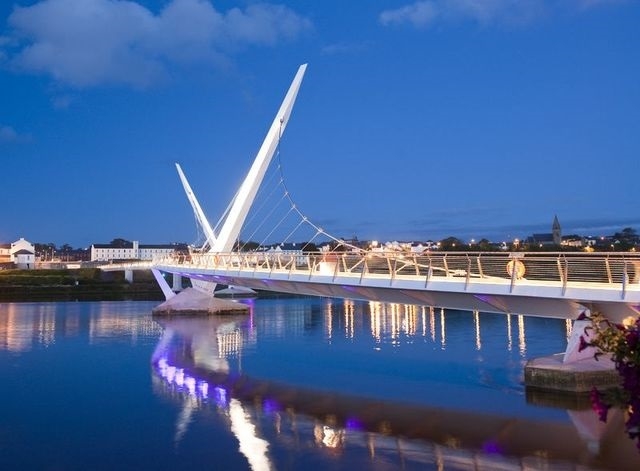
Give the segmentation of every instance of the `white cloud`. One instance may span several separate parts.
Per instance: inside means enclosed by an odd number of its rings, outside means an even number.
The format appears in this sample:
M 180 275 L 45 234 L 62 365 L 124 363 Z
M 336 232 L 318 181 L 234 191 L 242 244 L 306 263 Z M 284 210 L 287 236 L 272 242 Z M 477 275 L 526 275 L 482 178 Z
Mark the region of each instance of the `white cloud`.
M 608 5 L 619 4 L 627 2 L 629 0 L 574 0 L 580 8 L 585 9 L 596 7 L 603 5 Z
M 70 107 L 73 101 L 73 98 L 69 95 L 57 95 L 59 96 L 54 96 L 51 100 L 52 106 L 56 109 L 66 109 Z
M 0 142 L 9 142 L 16 141 L 18 140 L 18 136 L 17 132 L 12 128 L 13 127 L 0 125 Z
M 383 11 L 380 15 L 380 22 L 384 25 L 410 23 L 414 26 L 419 27 L 426 26 L 434 21 L 439 15 L 439 7 L 435 1 L 418 1 L 416 3 L 399 8 L 399 9 Z
M 8 57 L 7 53 L 2 49 L 8 48 L 11 39 L 5 36 L 0 36 L 0 63 Z
M 414 3 L 392 10 L 383 11 L 379 16 L 380 23 L 384 25 L 399 25 L 408 24 L 418 28 L 428 27 L 437 22 L 445 22 L 465 20 L 471 20 L 483 25 L 497 24 L 510 25 L 525 24 L 530 22 L 550 11 L 565 9 L 583 10 L 602 5 L 609 4 L 625 3 L 627 0 L 420 0 Z
M 170 0 L 159 13 L 155 14 L 135 1 L 119 0 L 44 0 L 27 7 L 16 7 L 8 20 L 13 38 L 18 39 L 19 46 L 11 59 L 14 66 L 24 71 L 48 74 L 60 82 L 77 87 L 85 87 L 109 83 L 124 84 L 142 87 L 149 85 L 165 75 L 168 67 L 175 64 L 214 64 L 226 58 L 230 51 L 253 45 L 274 45 L 280 41 L 293 39 L 312 27 L 310 21 L 285 7 L 266 4 L 253 4 L 242 10 L 235 8 L 225 13 L 217 11 L 209 0 Z
M 265 4 L 252 4 L 244 12 L 237 8 L 230 10 L 226 16 L 226 27 L 229 39 L 235 42 L 274 44 L 282 37 L 288 39 L 293 39 L 305 30 L 312 28 L 309 19 L 303 19 L 285 6 Z

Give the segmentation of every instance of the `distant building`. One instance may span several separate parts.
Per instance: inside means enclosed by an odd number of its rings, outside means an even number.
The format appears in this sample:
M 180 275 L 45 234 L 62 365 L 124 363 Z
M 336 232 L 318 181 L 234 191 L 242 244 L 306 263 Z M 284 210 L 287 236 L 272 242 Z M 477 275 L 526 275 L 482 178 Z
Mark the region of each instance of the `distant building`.
M 563 237 L 562 243 L 561 243 L 563 247 L 566 247 L 581 248 L 587 244 L 585 244 L 585 240 L 583 237 L 577 236 L 566 236 L 568 237 Z
M 552 233 L 544 233 L 534 234 L 527 239 L 527 243 L 530 245 L 536 245 L 541 247 L 548 246 L 560 246 L 562 243 L 562 236 L 561 227 L 557 215 L 554 218 L 552 225 Z
M 188 248 L 186 244 L 140 244 L 136 241 L 115 245 L 113 244 L 92 244 L 91 249 L 91 261 L 133 260 L 151 260 L 156 256 L 161 256 L 170 255 L 176 253 L 188 253 Z
M 8 244 L 0 244 L 0 265 L 5 264 L 3 265 L 13 264 L 16 268 L 25 269 L 35 269 L 35 249 L 33 245 L 22 237 L 18 241 Z
M 295 243 L 281 243 L 271 247 L 266 250 L 265 253 L 278 256 L 286 256 L 284 260 L 295 258 L 296 264 L 301 265 L 305 264 L 306 259 L 300 245 Z

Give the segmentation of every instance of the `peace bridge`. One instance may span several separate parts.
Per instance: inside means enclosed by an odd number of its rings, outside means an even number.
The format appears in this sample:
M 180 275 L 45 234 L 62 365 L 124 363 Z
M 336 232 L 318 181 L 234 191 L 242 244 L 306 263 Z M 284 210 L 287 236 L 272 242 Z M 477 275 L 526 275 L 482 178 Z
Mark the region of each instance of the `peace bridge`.
M 219 284 L 288 293 L 379 301 L 475 311 L 559 318 L 574 320 L 584 311 L 598 312 L 614 322 L 640 314 L 640 256 L 632 253 L 496 253 L 428 252 L 420 255 L 366 251 L 345 244 L 314 224 L 296 205 L 285 185 L 278 157 L 273 188 L 267 194 L 280 194 L 276 204 L 267 199 L 259 207 L 269 209 L 256 226 L 266 232 L 265 241 L 278 230 L 287 235 L 282 241 L 303 240 L 311 242 L 319 236 L 331 239 L 340 250 L 317 253 L 279 253 L 232 251 L 238 240 L 256 240 L 257 229 L 249 232 L 247 219 L 274 156 L 279 154 L 280 142 L 288 121 L 306 69 L 306 64 L 300 67 L 250 169 L 227 210 L 215 228 L 210 225 L 181 168 L 176 164 L 181 181 L 198 223 L 206 238 L 201 248 L 187 256 L 155 258 L 152 262 L 143 262 L 105 265 L 102 270 L 122 270 L 151 269 L 167 298 L 167 312 L 173 312 L 177 299 L 194 301 L 196 309 L 208 311 Z M 598 375 L 603 368 L 614 374 L 607 381 L 617 381 L 610 362 L 590 362 L 593 352 L 578 350 L 579 338 L 585 332 L 577 320 L 567 348 L 558 365 L 555 356 L 549 364 L 533 365 L 530 371 L 564 371 L 567 365 L 572 365 L 570 390 L 589 390 L 594 378 L 578 385 L 575 378 L 584 371 Z M 176 295 L 161 273 L 173 274 L 175 281 L 183 277 L 189 278 L 194 288 Z M 286 203 L 283 217 L 273 215 L 279 201 Z M 290 214 L 295 218 L 287 228 L 280 227 Z M 552 386 L 563 382 L 552 376 Z M 303 229 L 312 231 L 309 235 L 300 235 Z
M 254 289 L 281 292 L 433 306 L 459 309 L 573 319 L 586 309 L 600 312 L 617 321 L 638 311 L 640 303 L 640 255 L 607 253 L 599 254 L 559 253 L 551 254 L 529 253 L 475 253 L 445 252 L 414 255 L 362 251 L 296 254 L 244 252 L 192 254 L 188 256 L 155 258 L 149 265 L 161 271 L 213 283 L 242 286 Z

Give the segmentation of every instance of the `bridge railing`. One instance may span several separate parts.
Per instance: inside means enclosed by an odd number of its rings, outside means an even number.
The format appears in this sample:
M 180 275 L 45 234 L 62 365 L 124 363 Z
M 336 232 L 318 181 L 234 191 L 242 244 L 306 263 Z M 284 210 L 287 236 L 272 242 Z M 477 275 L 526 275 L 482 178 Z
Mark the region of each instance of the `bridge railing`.
M 431 279 L 452 278 L 465 278 L 468 282 L 480 279 L 504 280 L 512 285 L 532 280 L 561 283 L 564 289 L 568 283 L 595 283 L 619 286 L 624 291 L 629 285 L 640 284 L 640 256 L 632 253 L 603 253 L 597 254 L 567 253 L 538 253 L 522 252 L 506 253 L 434 252 L 419 254 L 406 254 L 395 252 L 362 252 L 299 253 L 257 252 L 211 253 L 159 257 L 154 259 L 154 264 L 187 265 L 198 268 L 234 271 L 306 273 L 311 277 L 316 274 L 327 275 L 357 274 L 361 277 L 379 276 L 392 279 L 410 277 L 421 277 L 428 283 Z

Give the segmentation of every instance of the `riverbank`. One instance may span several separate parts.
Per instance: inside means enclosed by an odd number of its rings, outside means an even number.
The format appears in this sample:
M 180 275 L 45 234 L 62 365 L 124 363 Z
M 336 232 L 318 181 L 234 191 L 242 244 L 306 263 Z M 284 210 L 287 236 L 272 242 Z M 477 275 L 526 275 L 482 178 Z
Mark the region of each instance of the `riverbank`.
M 79 269 L 7 270 L 0 270 L 0 302 L 88 301 L 165 301 L 165 298 L 151 271 L 139 270 L 134 271 L 134 278 L 132 283 L 127 282 L 124 277 L 124 272 L 105 272 L 97 268 L 81 268 Z M 258 291 L 254 296 L 262 298 L 284 298 L 307 297 L 289 293 L 282 293 L 266 291 Z M 222 297 L 229 299 L 244 297 L 240 294 L 235 296 L 227 295 Z M 189 281 L 185 280 L 185 287 L 190 286 Z
M 59 301 L 77 300 L 82 301 L 105 300 L 163 300 L 164 297 L 151 272 L 143 271 L 136 271 L 132 284 L 126 281 L 123 272 L 104 272 L 96 268 L 83 268 L 79 269 L 35 270 L 0 270 L 0 302 Z

